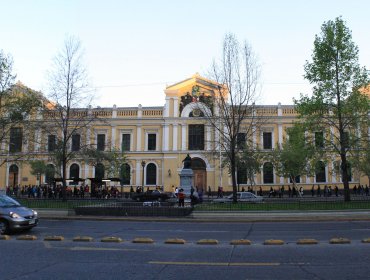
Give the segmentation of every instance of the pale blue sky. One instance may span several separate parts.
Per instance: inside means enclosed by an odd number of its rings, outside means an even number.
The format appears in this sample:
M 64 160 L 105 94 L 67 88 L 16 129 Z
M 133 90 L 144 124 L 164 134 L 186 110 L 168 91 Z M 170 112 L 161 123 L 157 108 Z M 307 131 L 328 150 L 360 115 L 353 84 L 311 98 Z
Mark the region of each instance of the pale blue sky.
M 213 59 L 218 57 L 225 32 L 234 32 L 240 41 L 247 40 L 257 54 L 262 65 L 262 104 L 292 104 L 292 97 L 298 97 L 300 92 L 309 93 L 311 88 L 303 79 L 303 66 L 306 60 L 310 59 L 315 34 L 319 34 L 321 25 L 326 21 L 341 15 L 353 33 L 353 39 L 360 49 L 360 64 L 370 69 L 370 63 L 370 1 L 364 0 L 344 1 L 340 0 L 280 1 L 254 0 L 171 1 L 159 0 L 154 1 L 74 0 L 19 0 L 15 1 L 0 0 L 0 49 L 13 55 L 18 80 L 36 90 L 46 91 L 46 72 L 50 68 L 52 58 L 62 46 L 66 35 L 73 35 L 79 37 L 85 50 L 85 59 L 92 86 L 96 87 L 97 97 L 93 104 L 105 107 L 116 105 L 121 107 L 142 105 L 147 106 L 160 106 L 164 104 L 164 90 L 167 85 L 186 79 L 196 73 L 205 74 L 209 68 Z

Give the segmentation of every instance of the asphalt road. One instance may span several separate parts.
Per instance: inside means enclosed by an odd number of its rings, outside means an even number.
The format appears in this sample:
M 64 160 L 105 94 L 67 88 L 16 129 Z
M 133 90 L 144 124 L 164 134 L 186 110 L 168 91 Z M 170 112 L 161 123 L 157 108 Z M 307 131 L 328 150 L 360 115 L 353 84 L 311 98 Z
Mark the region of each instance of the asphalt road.
M 22 233 L 12 235 L 10 240 L 0 240 L 0 279 L 214 279 L 369 279 L 370 244 L 360 242 L 365 238 L 370 238 L 370 222 L 365 221 L 345 222 L 245 223 L 182 223 L 111 221 L 41 220 L 40 225 L 27 234 L 34 234 L 38 239 L 34 241 L 22 241 L 17 239 Z M 335 245 L 328 242 L 333 237 L 349 237 L 352 243 Z M 123 243 L 100 243 L 101 237 L 116 236 L 124 239 Z M 320 242 L 316 245 L 297 245 L 296 241 L 302 238 L 315 238 Z M 233 246 L 229 244 L 232 239 L 249 239 L 253 244 L 248 246 L 242 245 Z M 131 241 L 138 237 L 149 237 L 154 240 L 154 244 L 136 244 Z M 170 245 L 163 242 L 169 238 L 183 238 L 187 242 L 183 245 Z M 201 239 L 218 239 L 219 245 L 200 245 L 196 243 Z M 77 242 L 71 241 L 75 236 L 92 236 L 93 242 Z M 280 239 L 284 241 L 284 245 L 262 245 L 266 239 Z M 50 235 L 61 235 L 65 237 L 65 241 L 44 241 L 45 237 Z

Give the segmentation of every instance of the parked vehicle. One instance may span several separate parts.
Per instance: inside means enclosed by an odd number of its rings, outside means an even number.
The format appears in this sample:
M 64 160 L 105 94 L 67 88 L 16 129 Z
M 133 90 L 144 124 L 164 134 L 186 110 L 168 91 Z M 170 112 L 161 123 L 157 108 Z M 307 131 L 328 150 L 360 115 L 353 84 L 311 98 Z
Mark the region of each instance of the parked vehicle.
M 263 202 L 263 198 L 262 196 L 258 196 L 250 192 L 237 192 L 237 201 L 239 202 L 258 203 Z M 229 203 L 233 201 L 233 196 L 232 194 L 226 197 L 214 199 L 213 202 L 218 203 Z
M 170 195 L 166 193 L 162 192 L 158 190 L 149 190 L 149 191 L 137 193 L 133 193 L 131 197 L 133 200 L 141 202 L 148 201 L 165 201 L 169 199 L 170 197 Z
M 38 223 L 38 217 L 37 212 L 31 209 L 25 207 L 21 205 L 15 200 L 8 196 L 0 194 L 0 234 L 8 233 L 13 231 L 29 229 L 35 227 Z

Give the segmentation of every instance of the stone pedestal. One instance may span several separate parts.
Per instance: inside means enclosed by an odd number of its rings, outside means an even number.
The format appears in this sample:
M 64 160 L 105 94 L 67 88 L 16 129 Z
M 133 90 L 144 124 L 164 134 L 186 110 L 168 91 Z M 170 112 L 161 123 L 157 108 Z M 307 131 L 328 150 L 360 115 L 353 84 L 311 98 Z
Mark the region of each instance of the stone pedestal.
M 193 184 L 193 179 L 194 175 L 192 169 L 182 169 L 179 176 L 180 176 L 180 189 L 181 187 L 184 191 L 185 196 L 186 194 L 186 197 L 190 197 L 192 184 Z

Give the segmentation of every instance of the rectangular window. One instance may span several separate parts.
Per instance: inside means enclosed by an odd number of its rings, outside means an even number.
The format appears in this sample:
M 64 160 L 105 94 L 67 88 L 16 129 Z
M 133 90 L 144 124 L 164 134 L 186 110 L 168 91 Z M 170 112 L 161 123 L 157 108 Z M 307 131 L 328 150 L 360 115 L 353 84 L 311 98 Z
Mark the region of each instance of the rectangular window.
M 23 135 L 22 132 L 22 128 L 11 128 L 10 131 L 10 135 L 9 152 L 12 153 L 21 152 L 22 150 L 22 140 Z
M 148 150 L 156 150 L 156 134 L 148 134 Z
M 238 133 L 237 136 L 237 148 L 242 149 L 246 148 L 245 147 L 246 141 L 246 133 Z
M 324 139 L 323 132 L 321 131 L 319 132 L 315 132 L 315 147 L 318 148 L 324 148 Z
M 121 150 L 124 151 L 130 151 L 130 136 L 132 135 L 128 134 L 122 134 L 122 139 Z
M 72 151 L 79 151 L 80 149 L 80 134 L 73 134 L 72 137 Z
M 105 149 L 105 134 L 98 134 L 97 137 L 97 150 L 102 151 L 106 150 Z
M 188 145 L 188 149 L 191 150 L 204 150 L 204 125 L 201 125 L 198 124 L 194 125 L 189 125 Z
M 56 136 L 54 135 L 48 135 L 48 152 L 51 152 L 55 151 L 56 147 Z
M 272 133 L 270 132 L 263 132 L 263 149 L 272 149 Z

